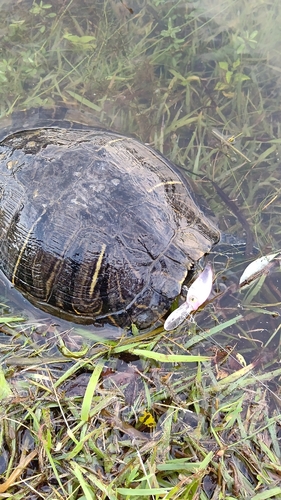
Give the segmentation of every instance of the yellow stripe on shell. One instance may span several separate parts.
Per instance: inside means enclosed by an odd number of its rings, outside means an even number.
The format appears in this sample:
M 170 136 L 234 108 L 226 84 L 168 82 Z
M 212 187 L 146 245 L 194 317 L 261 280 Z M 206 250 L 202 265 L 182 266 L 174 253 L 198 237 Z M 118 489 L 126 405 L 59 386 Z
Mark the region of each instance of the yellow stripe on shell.
M 100 254 L 97 261 L 95 271 L 91 282 L 90 289 L 90 297 L 92 298 L 97 281 L 99 273 L 102 263 L 102 259 L 103 259 L 106 247 L 105 243 L 104 245 L 103 243 L 102 248 Z
M 41 219 L 46 212 L 46 210 L 43 211 L 43 212 L 33 224 L 28 232 L 24 242 L 22 246 L 15 265 L 12 275 L 12 277 L 11 281 L 14 286 L 15 284 L 15 279 L 18 268 L 24 252 L 26 248 L 31 235 L 35 227 Z

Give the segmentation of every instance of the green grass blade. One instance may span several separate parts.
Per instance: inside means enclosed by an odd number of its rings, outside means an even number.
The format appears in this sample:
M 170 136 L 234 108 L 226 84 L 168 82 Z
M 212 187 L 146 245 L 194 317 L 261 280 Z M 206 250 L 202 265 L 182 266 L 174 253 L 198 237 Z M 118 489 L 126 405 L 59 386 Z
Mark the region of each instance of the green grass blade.
M 105 362 L 104 360 L 100 360 L 97 364 L 92 374 L 87 386 L 83 400 L 81 411 L 81 421 L 87 422 L 89 417 L 92 403 L 92 399 L 98 382 L 99 378 L 104 366 Z

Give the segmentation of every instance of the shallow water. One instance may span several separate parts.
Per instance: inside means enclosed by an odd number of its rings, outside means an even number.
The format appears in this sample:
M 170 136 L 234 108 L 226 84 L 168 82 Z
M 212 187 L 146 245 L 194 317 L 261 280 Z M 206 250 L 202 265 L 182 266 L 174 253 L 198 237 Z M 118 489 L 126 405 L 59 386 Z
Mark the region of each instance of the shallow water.
M 102 126 L 133 136 L 163 152 L 167 157 L 187 170 L 206 203 L 216 215 L 221 231 L 235 235 L 238 241 L 251 239 L 262 254 L 280 248 L 280 73 L 280 35 L 281 8 L 277 0 L 267 4 L 260 0 L 217 1 L 203 0 L 198 3 L 154 0 L 123 2 L 110 0 L 104 1 L 2 2 L 0 22 L 2 58 L 0 65 L 1 99 L 0 110 L 3 117 L 13 111 L 40 106 L 53 106 L 60 103 L 88 111 Z M 259 346 L 274 336 L 272 351 L 278 343 L 275 333 L 280 324 L 280 270 L 277 262 L 259 291 L 239 293 L 236 289 L 238 279 L 251 257 L 239 250 L 239 258 L 228 251 L 221 258 L 215 253 L 211 255 L 217 273 L 216 290 L 221 291 L 230 287 L 221 300 L 214 300 L 208 311 L 195 315 L 200 329 L 230 319 L 241 312 L 245 320 L 225 331 L 228 342 L 243 336 L 242 348 L 251 359 L 255 338 Z M 6 294 L 6 301 L 11 307 L 11 313 L 30 316 L 25 303 L 10 304 Z M 227 139 L 221 142 L 213 131 L 218 131 Z M 237 136 L 235 144 L 228 136 Z
M 278 475 L 280 471 L 280 335 L 281 293 L 279 256 L 273 261 L 255 283 L 245 290 L 239 290 L 238 281 L 245 267 L 260 255 L 280 249 L 281 177 L 280 169 L 281 137 L 280 85 L 281 7 L 280 0 L 73 0 L 2 0 L 0 14 L 0 138 L 4 128 L 10 127 L 10 113 L 40 106 L 51 108 L 60 104 L 72 109 L 76 120 L 78 111 L 83 123 L 95 124 L 135 137 L 157 149 L 185 170 L 208 211 L 216 216 L 220 229 L 228 237 L 207 256 L 216 272 L 211 300 L 175 332 L 165 334 L 161 325 L 156 331 L 130 334 L 121 330 L 85 328 L 49 316 L 30 305 L 0 274 L 1 318 L 1 399 L 6 378 L 11 398 L 2 405 L 0 468 L 2 476 L 16 481 L 7 492 L 22 498 L 123 498 L 117 487 L 126 485 L 126 499 L 147 485 L 161 488 L 160 497 L 195 498 L 279 498 Z M 40 455 L 23 471 L 21 466 L 25 453 L 35 448 Z M 168 356 L 198 354 L 210 357 L 199 363 Z M 146 417 L 152 419 L 152 427 L 139 427 Z M 178 471 L 171 468 L 173 458 L 179 458 Z M 149 498 L 160 498 L 157 489 Z

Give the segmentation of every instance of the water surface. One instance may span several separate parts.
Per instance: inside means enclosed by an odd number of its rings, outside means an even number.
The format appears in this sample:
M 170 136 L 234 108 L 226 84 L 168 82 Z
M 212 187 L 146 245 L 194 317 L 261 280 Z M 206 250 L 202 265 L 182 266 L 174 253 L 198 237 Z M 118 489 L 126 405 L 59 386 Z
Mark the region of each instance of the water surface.
M 158 0 L 121 2 L 113 0 L 102 1 L 36 2 L 26 1 L 2 3 L 0 25 L 2 58 L 0 64 L 1 100 L 0 111 L 3 118 L 15 111 L 41 106 L 51 107 L 63 104 L 88 113 L 103 126 L 135 137 L 159 150 L 187 172 L 205 203 L 216 216 L 222 232 L 235 236 L 237 242 L 248 242 L 248 248 L 219 248 L 212 254 L 216 275 L 215 291 L 226 293 L 195 317 L 200 331 L 242 314 L 242 320 L 225 330 L 216 343 L 235 343 L 249 361 L 258 354 L 260 347 L 266 345 L 272 354 L 279 344 L 280 308 L 281 297 L 279 260 L 275 262 L 264 282 L 251 291 L 237 292 L 237 283 L 244 268 L 257 252 L 264 254 L 280 248 L 280 75 L 281 9 L 278 2 L 230 0 L 190 2 Z M 10 303 L 10 291 L 8 286 L 3 313 L 22 314 L 30 319 L 34 315 L 25 304 Z M 184 328 L 189 331 L 188 322 Z

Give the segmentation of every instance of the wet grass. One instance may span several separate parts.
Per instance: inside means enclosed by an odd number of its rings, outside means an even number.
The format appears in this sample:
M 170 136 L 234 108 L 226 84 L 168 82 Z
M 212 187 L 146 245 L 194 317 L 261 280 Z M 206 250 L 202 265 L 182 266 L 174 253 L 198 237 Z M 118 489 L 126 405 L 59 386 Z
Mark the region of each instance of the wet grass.
M 136 332 L 117 340 L 102 340 L 79 331 L 61 332 L 49 323 L 41 323 L 3 297 L 1 328 L 1 423 L 0 498 L 29 499 L 191 499 L 281 499 L 280 460 L 280 265 L 277 259 L 268 275 L 244 292 L 237 291 L 237 280 L 251 257 L 238 253 L 234 256 L 222 249 L 211 256 L 216 274 L 215 297 L 195 318 L 197 323 L 188 323 L 168 336 L 161 327 L 149 333 Z M 1 8 L 0 112 L 3 117 L 15 110 L 61 103 L 88 109 L 104 126 L 135 136 L 160 150 L 173 161 L 187 169 L 199 190 L 218 217 L 221 230 L 246 240 L 250 229 L 256 246 L 263 254 L 280 248 L 280 41 L 281 10 L 277 0 L 222 1 L 205 0 L 200 4 L 154 0 L 132 3 L 109 0 L 104 2 L 21 2 Z M 213 128 L 226 135 L 237 136 L 235 145 L 251 162 L 214 136 Z
M 242 368 L 236 350 L 226 353 L 224 349 L 202 351 L 199 346 L 197 354 L 190 355 L 190 348 L 198 343 L 198 337 L 184 334 L 171 337 L 155 334 L 104 343 L 95 343 L 88 352 L 76 360 L 60 355 L 47 357 L 46 352 L 31 352 L 27 346 L 19 349 L 15 358 L 7 347 L 6 384 L 2 378 L 2 403 L 6 405 L 2 417 L 2 459 L 6 466 L 5 480 L 0 491 L 13 491 L 13 498 L 98 498 L 102 499 L 153 498 L 255 498 L 280 498 L 280 452 L 279 440 L 280 428 L 280 391 L 277 383 L 281 370 L 276 362 L 258 359 Z M 218 326 L 206 333 L 215 336 Z M 262 363 L 267 369 L 263 371 L 259 369 Z M 276 401 L 271 400 L 273 390 Z

